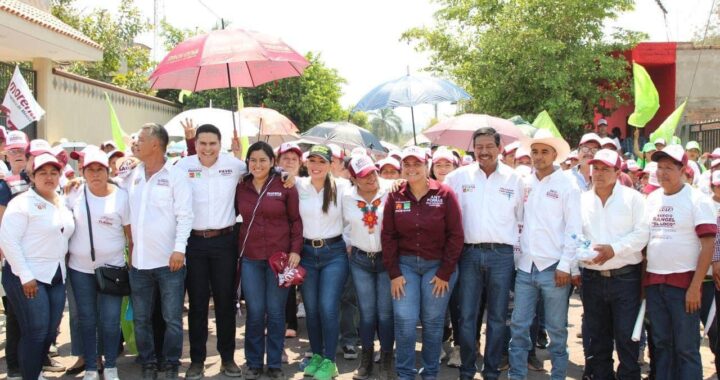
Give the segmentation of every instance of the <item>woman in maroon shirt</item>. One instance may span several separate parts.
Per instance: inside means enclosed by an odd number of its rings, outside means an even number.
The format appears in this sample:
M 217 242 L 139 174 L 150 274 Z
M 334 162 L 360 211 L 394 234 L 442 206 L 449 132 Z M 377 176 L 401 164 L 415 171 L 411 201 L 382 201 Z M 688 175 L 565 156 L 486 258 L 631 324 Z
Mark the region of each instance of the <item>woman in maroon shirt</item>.
M 382 237 L 383 263 L 391 278 L 391 291 L 393 298 L 396 346 L 396 370 L 400 380 L 415 379 L 415 356 L 416 326 L 419 316 L 422 323 L 422 354 L 423 378 L 429 379 L 437 377 L 444 321 L 450 294 L 457 279 L 456 266 L 464 241 L 460 209 L 455 194 L 448 186 L 428 178 L 425 149 L 413 146 L 405 149 L 402 155 L 402 172 L 407 181 L 398 191 L 389 194 L 384 211 Z
M 285 306 L 289 288 L 279 287 L 277 277 L 268 264 L 268 259 L 274 254 L 281 251 L 289 253 L 289 267 L 296 267 L 300 259 L 299 253 L 302 247 L 302 223 L 299 212 L 299 198 L 295 187 L 287 189 L 283 186 L 279 173 L 274 171 L 275 160 L 272 148 L 266 142 L 257 142 L 249 147 L 247 159 L 249 173 L 238 185 L 236 192 L 236 210 L 244 217 L 239 236 L 239 245 L 242 262 L 242 279 L 241 284 L 247 307 L 245 354 L 247 362 L 246 379 L 256 379 L 261 375 L 264 364 L 263 355 L 267 351 L 268 378 L 273 379 L 284 378 L 281 368 L 281 356 L 283 351 L 285 324 Z

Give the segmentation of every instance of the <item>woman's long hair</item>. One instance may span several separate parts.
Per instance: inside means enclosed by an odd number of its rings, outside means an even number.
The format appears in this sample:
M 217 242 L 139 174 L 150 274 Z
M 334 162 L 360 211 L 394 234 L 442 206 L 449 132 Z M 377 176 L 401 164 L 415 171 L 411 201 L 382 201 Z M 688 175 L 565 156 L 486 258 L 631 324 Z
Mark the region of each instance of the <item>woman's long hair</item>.
M 323 203 L 322 207 L 323 213 L 327 214 L 331 200 L 337 206 L 337 194 L 336 183 L 334 178 L 330 171 L 327 172 L 324 182 Z

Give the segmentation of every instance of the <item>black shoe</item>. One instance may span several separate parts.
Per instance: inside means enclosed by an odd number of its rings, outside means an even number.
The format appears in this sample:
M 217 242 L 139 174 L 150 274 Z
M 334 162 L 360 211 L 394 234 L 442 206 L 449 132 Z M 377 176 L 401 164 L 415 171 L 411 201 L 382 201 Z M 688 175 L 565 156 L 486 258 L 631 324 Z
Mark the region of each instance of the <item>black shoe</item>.
M 458 380 L 473 380 L 473 377 L 468 376 L 464 375 L 460 375 L 458 378 Z
M 395 380 L 395 371 L 393 353 L 392 351 L 388 352 L 381 352 L 380 364 L 380 368 L 378 372 L 377 379 L 380 380 Z
M 541 361 L 534 355 L 529 355 L 528 358 L 528 369 L 539 372 L 546 372 Z
M 189 367 L 185 374 L 185 379 L 190 380 L 198 380 L 203 378 L 204 376 L 204 363 L 198 363 L 192 362 Z
M 372 372 L 373 368 L 373 349 L 371 348 L 367 349 L 363 348 L 361 352 L 361 361 L 353 376 L 353 379 L 358 380 L 363 380 L 368 379 Z
M 245 371 L 244 378 L 246 380 L 254 380 L 259 378 L 262 374 L 262 368 L 252 368 L 248 367 Z
M 504 371 L 509 369 L 509 358 L 507 355 L 503 355 L 498 369 L 500 371 Z
M 15 368 L 9 368 L 7 374 L 7 379 L 10 380 L 22 380 L 22 375 L 19 369 Z
M 225 376 L 232 377 L 240 377 L 242 376 L 242 372 L 241 370 L 234 361 L 230 360 L 229 361 L 223 362 L 221 366 L 221 374 L 222 372 Z
M 179 379 L 179 367 L 174 365 L 170 365 L 172 366 L 167 366 L 165 369 L 165 374 L 164 378 L 167 379 L 172 379 L 174 380 Z
M 283 369 L 277 368 L 268 368 L 267 372 L 267 376 L 272 380 L 284 380 L 286 379 L 285 375 L 282 370 Z
M 145 380 L 153 380 L 157 379 L 157 372 L 155 364 L 149 364 L 147 365 L 143 365 L 142 370 L 142 379 Z
M 354 346 L 350 345 L 346 345 L 342 347 L 344 359 L 349 360 L 353 360 L 358 358 L 358 354 L 357 351 Z
M 546 349 L 548 345 L 548 340 L 547 333 L 543 330 L 538 333 L 537 341 L 536 342 L 536 346 L 541 349 Z

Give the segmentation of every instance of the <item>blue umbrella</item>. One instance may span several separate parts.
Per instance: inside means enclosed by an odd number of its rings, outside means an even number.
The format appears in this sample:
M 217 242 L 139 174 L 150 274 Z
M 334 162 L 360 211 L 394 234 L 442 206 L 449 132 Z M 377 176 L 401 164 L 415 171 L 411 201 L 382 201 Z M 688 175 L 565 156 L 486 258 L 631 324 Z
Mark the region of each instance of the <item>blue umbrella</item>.
M 384 83 L 374 88 L 360 100 L 353 110 L 364 111 L 404 106 L 411 108 L 411 115 L 413 126 L 413 134 L 415 140 L 415 124 L 413 107 L 422 104 L 434 104 L 442 102 L 456 102 L 462 99 L 471 99 L 470 95 L 461 88 L 449 81 L 442 79 L 411 75 L 407 75 Z

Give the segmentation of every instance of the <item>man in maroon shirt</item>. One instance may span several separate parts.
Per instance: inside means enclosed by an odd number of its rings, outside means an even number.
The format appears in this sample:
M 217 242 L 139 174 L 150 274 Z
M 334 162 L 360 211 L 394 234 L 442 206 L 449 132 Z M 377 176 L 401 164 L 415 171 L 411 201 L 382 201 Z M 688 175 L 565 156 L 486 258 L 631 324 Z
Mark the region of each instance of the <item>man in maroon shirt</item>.
M 416 146 L 404 149 L 402 156 L 402 175 L 408 180 L 398 191 L 389 194 L 384 212 L 382 236 L 383 263 L 392 280 L 391 289 L 393 299 L 396 345 L 396 369 L 400 380 L 415 379 L 415 357 L 416 325 L 420 315 L 423 328 L 422 362 L 424 379 L 434 379 L 437 375 L 445 314 L 452 289 L 457 279 L 456 266 L 463 244 L 464 239 L 460 209 L 454 192 L 448 186 L 428 178 L 425 150 Z

